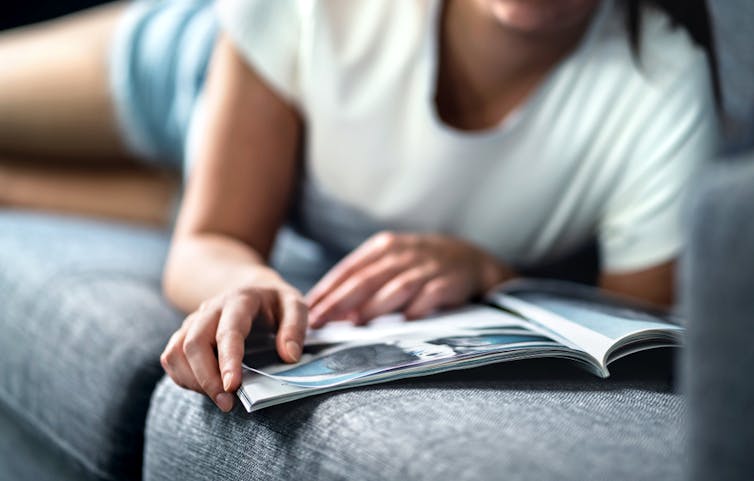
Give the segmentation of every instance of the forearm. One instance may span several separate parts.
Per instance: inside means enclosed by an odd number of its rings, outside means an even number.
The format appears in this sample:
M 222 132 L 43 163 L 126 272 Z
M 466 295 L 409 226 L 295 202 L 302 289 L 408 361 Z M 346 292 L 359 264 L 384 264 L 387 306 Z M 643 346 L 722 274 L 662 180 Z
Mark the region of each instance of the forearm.
M 674 289 L 675 269 L 676 261 L 671 261 L 639 271 L 619 274 L 603 273 L 600 279 L 600 288 L 619 294 L 631 297 L 663 307 L 671 307 L 675 300 Z
M 201 233 L 184 235 L 174 239 L 163 276 L 163 288 L 168 299 L 176 306 L 186 312 L 194 311 L 206 300 L 222 293 L 250 286 L 282 282 L 280 277 L 251 246 L 231 237 L 220 234 Z

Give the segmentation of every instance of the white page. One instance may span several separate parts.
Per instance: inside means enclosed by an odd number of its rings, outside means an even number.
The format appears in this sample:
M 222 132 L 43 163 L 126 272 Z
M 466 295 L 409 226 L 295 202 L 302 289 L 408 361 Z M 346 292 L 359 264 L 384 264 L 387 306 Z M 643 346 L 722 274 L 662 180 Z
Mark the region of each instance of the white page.
M 558 298 L 546 295 L 527 294 L 524 299 L 559 315 L 566 318 L 577 320 L 579 324 L 599 333 L 610 340 L 611 344 L 617 342 L 624 337 L 642 332 L 657 330 L 683 331 L 683 327 L 671 325 L 643 312 L 626 308 L 619 308 L 586 301 Z
M 681 335 L 683 328 L 670 322 L 669 316 L 648 306 L 639 305 L 635 301 L 608 294 L 587 286 L 548 280 L 521 280 L 504 285 L 501 290 L 491 296 L 492 301 L 508 308 L 552 330 L 564 342 L 569 342 L 589 353 L 603 366 L 606 361 L 606 356 L 613 349 L 630 340 L 634 341 L 639 339 L 663 341 L 666 345 L 668 340 Z
M 523 322 L 520 318 L 498 309 L 483 305 L 474 305 L 443 312 L 422 320 L 407 321 L 401 314 L 392 314 L 379 317 L 373 320 L 367 326 L 355 326 L 347 321 L 332 321 L 320 329 L 307 331 L 306 344 L 369 341 L 383 338 L 388 336 L 406 334 L 417 331 L 440 331 L 449 327 L 468 327 L 477 328 L 489 326 L 501 326 L 505 325 L 530 327 L 528 323 Z
M 542 308 L 513 296 L 498 293 L 495 297 L 495 302 L 518 313 L 539 324 L 551 332 L 551 335 L 566 345 L 575 349 L 580 349 L 591 355 L 597 363 L 601 364 L 602 360 L 613 344 L 610 338 L 548 310 Z

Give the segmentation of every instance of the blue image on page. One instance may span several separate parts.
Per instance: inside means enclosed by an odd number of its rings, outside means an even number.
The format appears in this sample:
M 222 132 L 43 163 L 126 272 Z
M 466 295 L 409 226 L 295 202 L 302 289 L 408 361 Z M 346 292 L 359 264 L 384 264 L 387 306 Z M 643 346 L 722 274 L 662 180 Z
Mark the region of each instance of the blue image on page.
M 586 327 L 611 339 L 618 339 L 635 332 L 650 329 L 659 329 L 668 330 L 668 323 L 649 314 L 636 310 L 568 298 L 562 298 L 545 294 L 523 293 L 515 293 L 517 297 L 554 313 L 566 319 L 572 320 Z
M 336 350 L 330 353 L 325 353 L 312 360 L 272 374 L 272 376 L 282 381 L 301 386 L 314 387 L 322 387 L 336 384 L 379 372 L 444 359 L 448 359 L 476 353 L 521 348 L 530 348 L 533 344 L 549 346 L 558 344 L 547 337 L 528 334 L 502 334 L 487 333 L 479 335 L 455 336 L 423 341 L 398 341 L 354 346 Z

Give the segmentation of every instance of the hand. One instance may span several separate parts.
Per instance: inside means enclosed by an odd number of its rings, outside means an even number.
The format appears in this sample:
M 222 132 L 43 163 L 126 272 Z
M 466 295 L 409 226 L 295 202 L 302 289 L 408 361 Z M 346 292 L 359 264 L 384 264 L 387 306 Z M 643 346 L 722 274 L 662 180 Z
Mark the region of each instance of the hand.
M 241 365 L 244 353 L 244 343 L 258 314 L 263 314 L 264 321 L 272 328 L 277 327 L 276 346 L 280 357 L 287 362 L 295 362 L 300 359 L 306 328 L 307 308 L 302 296 L 298 291 L 280 280 L 266 285 L 235 290 L 215 297 L 202 304 L 199 309 L 188 316 L 178 331 L 173 334 L 160 358 L 162 365 L 167 373 L 178 385 L 208 395 L 222 411 L 230 411 L 234 400 L 233 393 L 240 386 L 242 375 Z M 217 357 L 213 349 L 217 347 Z
M 320 327 L 330 320 L 349 319 L 358 324 L 364 324 L 376 316 L 400 310 L 410 319 L 424 317 L 437 309 L 462 305 L 472 297 L 513 276 L 513 272 L 498 262 L 491 255 L 472 245 L 459 239 L 440 235 L 422 234 L 400 234 L 384 232 L 372 237 L 333 268 L 306 296 L 310 311 L 309 323 L 312 328 Z

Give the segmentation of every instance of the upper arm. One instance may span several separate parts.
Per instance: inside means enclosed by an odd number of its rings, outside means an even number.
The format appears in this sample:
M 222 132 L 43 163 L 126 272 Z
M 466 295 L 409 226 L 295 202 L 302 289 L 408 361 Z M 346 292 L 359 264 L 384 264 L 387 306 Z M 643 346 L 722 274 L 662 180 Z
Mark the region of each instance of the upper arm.
M 301 134 L 301 121 L 296 109 L 284 100 L 253 71 L 225 36 L 221 36 L 214 52 L 204 93 L 206 121 L 195 154 L 195 160 L 188 182 L 175 233 L 176 237 L 200 233 L 218 234 L 234 238 L 250 246 L 263 257 L 268 256 L 277 231 L 284 220 L 292 194 L 297 174 L 297 157 Z

